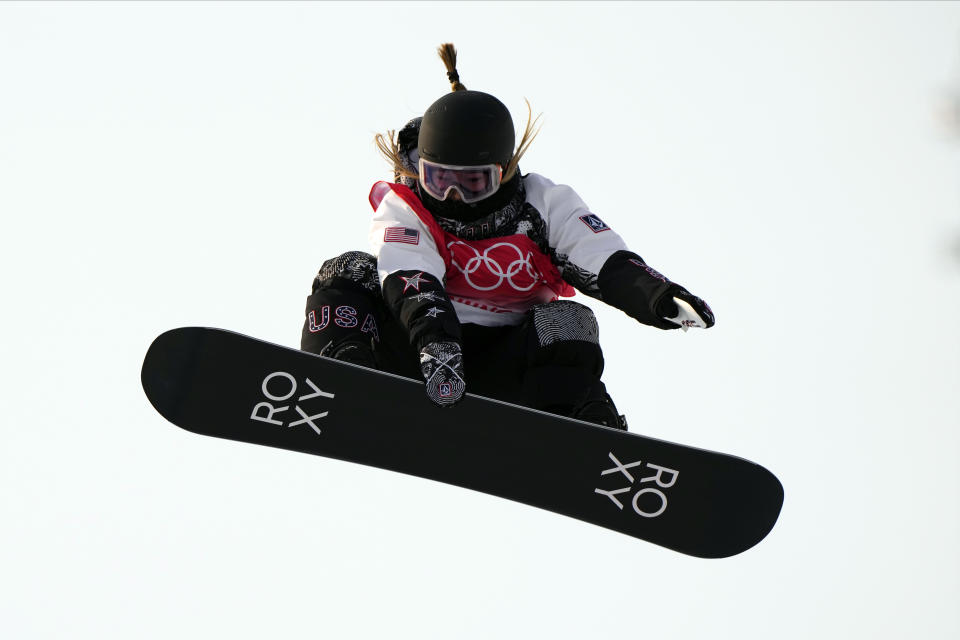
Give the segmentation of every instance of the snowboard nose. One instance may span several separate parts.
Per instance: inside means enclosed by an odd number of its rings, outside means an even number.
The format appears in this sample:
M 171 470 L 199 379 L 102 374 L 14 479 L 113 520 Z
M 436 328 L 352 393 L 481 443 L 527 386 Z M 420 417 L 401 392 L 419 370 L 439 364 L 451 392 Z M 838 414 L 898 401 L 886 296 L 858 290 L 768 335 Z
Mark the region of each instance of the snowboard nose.
M 199 347 L 204 335 L 203 328 L 181 328 L 168 331 L 158 336 L 151 344 L 145 356 L 141 371 L 141 383 L 147 397 L 154 408 L 167 420 L 176 423 L 194 376 L 198 355 L 201 351 Z

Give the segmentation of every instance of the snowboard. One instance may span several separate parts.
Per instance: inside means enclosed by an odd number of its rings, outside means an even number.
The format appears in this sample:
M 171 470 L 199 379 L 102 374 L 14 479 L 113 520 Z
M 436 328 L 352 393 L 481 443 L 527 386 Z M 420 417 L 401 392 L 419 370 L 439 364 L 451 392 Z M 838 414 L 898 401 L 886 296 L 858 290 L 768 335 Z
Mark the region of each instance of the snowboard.
M 741 458 L 655 439 L 469 394 L 454 408 L 440 408 L 427 399 L 421 382 L 258 340 L 222 329 L 189 327 L 170 330 L 157 337 L 147 351 L 141 373 L 142 386 L 153 407 L 172 424 L 194 433 L 313 454 L 404 473 L 494 495 L 575 518 L 686 554 L 706 558 L 728 557 L 747 550 L 765 537 L 775 524 L 783 502 L 783 488 L 777 478 L 764 467 Z

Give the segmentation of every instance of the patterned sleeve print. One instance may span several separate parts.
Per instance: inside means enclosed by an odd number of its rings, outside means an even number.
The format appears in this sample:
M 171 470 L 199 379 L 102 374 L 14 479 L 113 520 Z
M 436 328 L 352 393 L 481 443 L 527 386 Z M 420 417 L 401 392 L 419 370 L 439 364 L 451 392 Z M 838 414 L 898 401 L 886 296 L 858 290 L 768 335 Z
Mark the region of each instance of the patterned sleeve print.
M 561 272 L 562 277 L 579 291 L 584 294 L 602 301 L 602 296 L 598 284 L 598 274 L 589 271 L 577 265 L 570 261 L 569 256 L 560 253 L 554 250 L 551 256 Z

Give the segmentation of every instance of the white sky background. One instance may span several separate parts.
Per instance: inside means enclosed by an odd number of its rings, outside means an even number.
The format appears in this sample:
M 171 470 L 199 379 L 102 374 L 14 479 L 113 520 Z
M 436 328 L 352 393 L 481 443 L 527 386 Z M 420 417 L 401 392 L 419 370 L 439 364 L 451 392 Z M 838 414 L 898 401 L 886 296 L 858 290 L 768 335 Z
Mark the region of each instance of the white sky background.
M 11 638 L 493 638 L 957 638 L 960 633 L 960 435 L 960 181 L 960 131 L 950 128 L 951 106 L 960 94 L 960 4 L 305 4 L 5 4 L 0 5 L 0 203 L 4 300 L 0 356 L 0 635 Z M 646 261 L 711 302 L 719 322 L 710 332 L 659 332 L 595 303 L 608 362 L 605 380 L 636 432 L 747 457 L 773 470 L 786 488 L 782 519 L 765 542 L 738 557 L 712 562 L 688 557 L 577 521 L 454 487 L 321 458 L 195 436 L 171 426 L 152 410 L 139 385 L 139 366 L 153 336 L 179 325 L 215 325 L 296 347 L 312 275 L 324 259 L 366 245 L 369 186 L 390 174 L 371 144 L 374 132 L 398 127 L 449 89 L 435 47 L 456 42 L 464 84 L 500 96 L 521 126 L 526 96 L 546 124 L 521 167 L 571 185 Z

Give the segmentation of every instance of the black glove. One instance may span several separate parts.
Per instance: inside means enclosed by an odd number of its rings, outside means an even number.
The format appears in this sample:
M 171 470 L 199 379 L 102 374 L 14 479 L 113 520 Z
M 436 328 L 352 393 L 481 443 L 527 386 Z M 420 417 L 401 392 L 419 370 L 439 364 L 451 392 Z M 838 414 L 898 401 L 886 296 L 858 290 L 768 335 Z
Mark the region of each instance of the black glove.
M 450 407 L 462 400 L 465 392 L 465 386 L 462 351 L 460 345 L 455 342 L 433 342 L 424 346 L 420 353 L 420 363 L 421 371 L 426 382 L 426 392 L 429 399 L 440 407 Z
M 679 285 L 674 284 L 665 292 L 657 302 L 656 307 L 657 315 L 676 325 L 672 328 L 681 328 L 685 331 L 691 327 L 706 328 L 712 327 L 715 323 L 715 318 L 708 304 Z
M 618 251 L 610 256 L 600 271 L 597 283 L 603 301 L 626 312 L 630 316 L 645 324 L 663 329 L 671 329 L 695 327 L 706 328 L 715 325 L 715 318 L 709 306 L 701 299 L 667 278 L 648 265 L 637 255 L 628 251 Z

